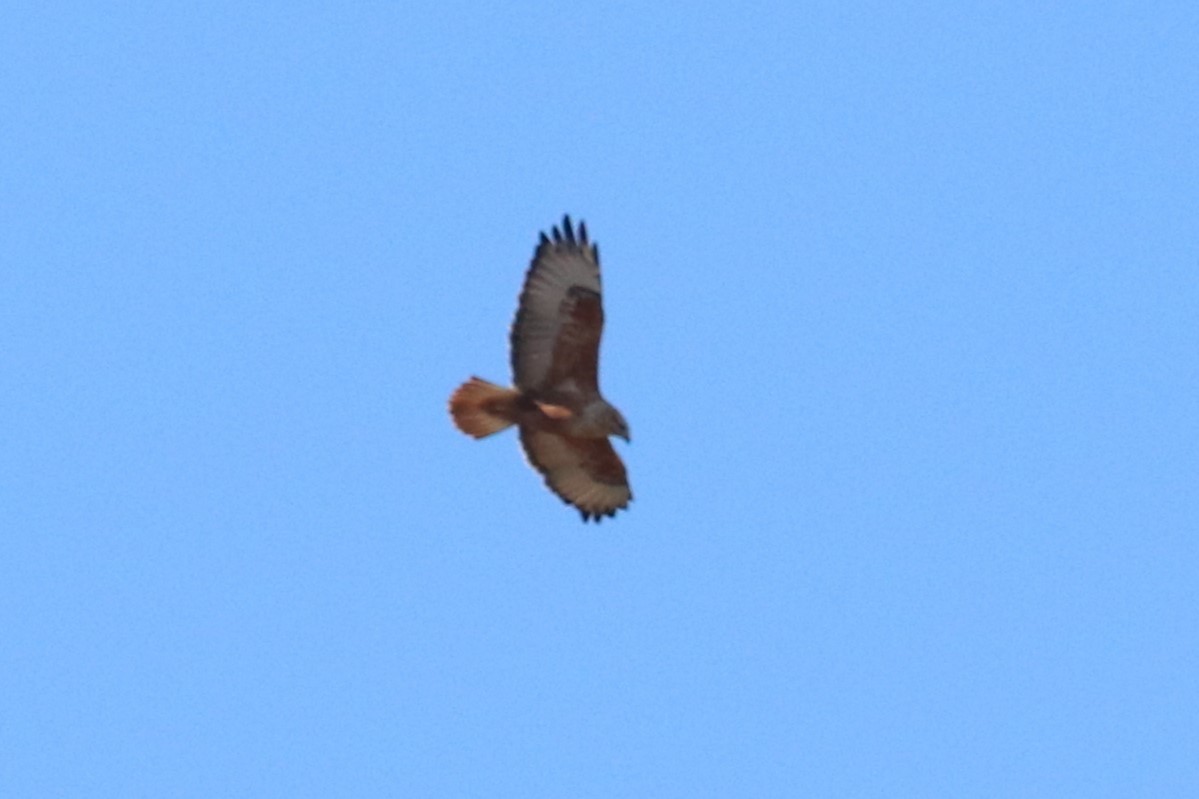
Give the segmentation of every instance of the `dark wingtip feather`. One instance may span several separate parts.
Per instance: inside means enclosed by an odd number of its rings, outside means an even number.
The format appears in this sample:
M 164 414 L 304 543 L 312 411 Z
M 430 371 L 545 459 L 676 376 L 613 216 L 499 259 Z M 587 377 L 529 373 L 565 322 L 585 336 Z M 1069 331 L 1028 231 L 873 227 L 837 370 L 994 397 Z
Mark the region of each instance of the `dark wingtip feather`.
M 615 518 L 619 510 L 623 509 L 623 505 L 621 508 L 617 508 L 601 511 L 593 511 L 578 509 L 581 517 L 584 522 L 594 522 L 598 525 L 602 522 L 604 518 Z M 562 500 L 568 504 L 568 500 Z
M 594 258 L 598 261 L 598 248 L 591 243 L 589 234 L 585 222 L 581 221 L 576 226 L 572 221 L 569 214 L 565 214 L 560 224 L 552 226 L 548 234 L 544 232 L 540 233 L 540 246 L 565 244 L 575 246 L 590 247 Z

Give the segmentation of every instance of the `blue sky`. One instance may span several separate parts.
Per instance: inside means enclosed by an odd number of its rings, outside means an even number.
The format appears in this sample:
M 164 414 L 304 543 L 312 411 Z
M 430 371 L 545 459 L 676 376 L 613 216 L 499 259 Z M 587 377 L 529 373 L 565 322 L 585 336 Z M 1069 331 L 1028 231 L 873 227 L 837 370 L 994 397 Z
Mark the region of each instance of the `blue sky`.
M 1199 146 L 1199 7 L 1192 3 L 640 4 L 302 3 L 14 5 L 0 19 L 0 647 L 0 794 L 5 796 L 836 797 L 1199 796 Z M 635 444 L 623 446 L 637 500 L 613 521 L 585 527 L 523 463 L 513 434 L 475 443 L 453 431 L 444 408 L 449 391 L 469 374 L 507 380 L 506 332 L 536 235 L 567 212 L 586 220 L 604 255 L 607 318 L 601 385 L 630 421 Z

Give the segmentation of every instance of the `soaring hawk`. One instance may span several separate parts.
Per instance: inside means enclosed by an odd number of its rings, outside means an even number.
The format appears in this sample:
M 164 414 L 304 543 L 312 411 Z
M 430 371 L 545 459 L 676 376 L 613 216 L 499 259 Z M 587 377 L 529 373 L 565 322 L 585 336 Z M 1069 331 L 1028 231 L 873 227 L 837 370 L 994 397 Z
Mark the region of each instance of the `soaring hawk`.
M 600 519 L 626 507 L 633 497 L 624 465 L 608 439 L 613 435 L 629 441 L 629 428 L 621 413 L 601 396 L 598 384 L 598 354 L 603 318 L 598 247 L 590 242 L 584 222 L 575 230 L 568 215 L 560 227 L 553 227 L 550 236 L 541 233 L 521 294 L 510 336 L 510 349 L 514 388 L 505 388 L 473 376 L 450 396 L 450 412 L 456 426 L 467 435 L 480 439 L 517 424 L 522 447 L 529 463 L 544 476 L 546 485 L 563 500 L 579 510 L 584 521 Z

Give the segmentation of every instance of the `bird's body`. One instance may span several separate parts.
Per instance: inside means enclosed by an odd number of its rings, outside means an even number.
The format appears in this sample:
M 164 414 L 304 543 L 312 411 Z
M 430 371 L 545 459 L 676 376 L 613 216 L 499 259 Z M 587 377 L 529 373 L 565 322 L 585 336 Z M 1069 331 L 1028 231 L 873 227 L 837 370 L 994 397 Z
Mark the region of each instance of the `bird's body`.
M 516 424 L 527 461 L 545 477 L 546 485 L 565 501 L 577 507 L 585 520 L 612 516 L 632 499 L 624 466 L 608 439 L 612 434 L 629 440 L 628 426 L 620 412 L 603 398 L 598 388 L 598 352 L 603 323 L 598 249 L 589 242 L 585 225 L 580 223 L 577 234 L 566 216 L 561 229 L 554 227 L 549 238 L 543 233 L 526 277 L 510 338 L 514 388 L 505 388 L 475 377 L 460 386 L 450 398 L 450 412 L 458 429 L 478 439 Z

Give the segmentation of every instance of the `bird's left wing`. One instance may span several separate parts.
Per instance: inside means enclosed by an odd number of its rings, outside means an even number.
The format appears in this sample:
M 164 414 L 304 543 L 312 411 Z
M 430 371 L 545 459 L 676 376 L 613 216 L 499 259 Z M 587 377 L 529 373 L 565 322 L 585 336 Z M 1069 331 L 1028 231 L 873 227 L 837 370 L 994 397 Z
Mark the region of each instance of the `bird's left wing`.
M 520 436 L 523 449 L 530 464 L 543 475 L 547 486 L 565 502 L 577 508 L 585 521 L 593 519 L 598 521 L 604 516 L 614 516 L 617 510 L 624 509 L 633 498 L 624 465 L 607 438 L 592 439 L 572 438 L 528 426 L 521 426 Z

